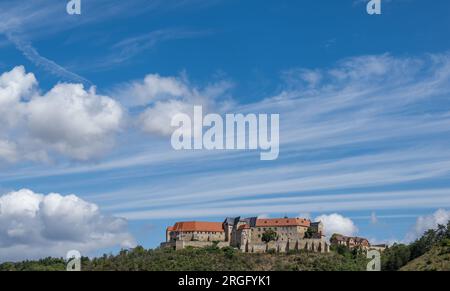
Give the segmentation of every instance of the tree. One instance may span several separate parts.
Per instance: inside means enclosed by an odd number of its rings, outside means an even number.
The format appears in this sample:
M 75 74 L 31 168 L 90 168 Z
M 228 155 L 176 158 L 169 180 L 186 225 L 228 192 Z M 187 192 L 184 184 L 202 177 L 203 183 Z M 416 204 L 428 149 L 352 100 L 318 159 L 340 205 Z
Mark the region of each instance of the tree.
M 272 241 L 274 241 L 278 240 L 278 236 L 276 232 L 270 229 L 268 230 L 266 230 L 262 236 L 262 241 L 268 243 Z
M 305 238 L 308 239 L 314 238 L 317 237 L 318 232 L 317 231 L 317 230 L 312 228 L 308 228 L 308 229 L 305 233 Z
M 411 258 L 410 259 L 412 260 L 421 256 L 427 252 L 438 242 L 442 240 L 439 236 L 437 231 L 432 229 L 426 231 L 422 237 L 414 242 L 409 246 L 411 254 Z
M 409 246 L 401 244 L 395 244 L 384 252 L 382 258 L 382 269 L 385 271 L 395 271 L 399 269 L 410 261 L 411 253 Z

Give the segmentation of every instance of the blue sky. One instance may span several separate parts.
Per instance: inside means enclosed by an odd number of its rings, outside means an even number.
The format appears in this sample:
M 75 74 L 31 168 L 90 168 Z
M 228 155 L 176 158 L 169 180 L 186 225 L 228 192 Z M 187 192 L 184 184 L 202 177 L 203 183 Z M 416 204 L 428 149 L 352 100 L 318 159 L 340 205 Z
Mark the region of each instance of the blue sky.
M 308 216 L 312 218 L 337 213 L 344 218 L 345 230 L 378 242 L 403 241 L 445 216 L 450 205 L 450 134 L 450 54 L 449 21 L 450 3 L 446 1 L 400 0 L 382 1 L 382 16 L 368 16 L 364 1 L 287 1 L 186 0 L 182 1 L 82 1 L 82 16 L 67 15 L 64 1 L 40 0 L 19 4 L 15 1 L 0 0 L 0 74 L 12 72 L 0 80 L 0 114 L 0 194 L 6 194 L 25 189 L 46 195 L 50 193 L 70 194 L 99 207 L 97 217 L 113 216 L 126 218 L 129 227 L 113 233 L 112 243 L 132 240 L 146 247 L 154 247 L 164 240 L 166 227 L 179 220 L 221 220 L 227 216 Z M 189 106 L 200 103 L 213 112 L 279 113 L 281 117 L 281 147 L 279 160 L 262 162 L 257 152 L 176 152 L 171 149 L 166 121 L 172 105 Z M 32 240 L 10 236 L 11 230 L 31 221 L 11 216 L 0 218 L 0 254 L 18 252 L 22 247 L 55 248 L 54 254 L 63 256 L 65 238 L 60 234 Z M 117 245 L 91 243 L 88 239 L 78 247 L 92 254 L 116 250 Z M 16 101 L 1 102 L 19 90 Z M 30 252 L 29 257 L 40 256 L 43 252 Z M 184 94 L 173 93 L 179 88 Z

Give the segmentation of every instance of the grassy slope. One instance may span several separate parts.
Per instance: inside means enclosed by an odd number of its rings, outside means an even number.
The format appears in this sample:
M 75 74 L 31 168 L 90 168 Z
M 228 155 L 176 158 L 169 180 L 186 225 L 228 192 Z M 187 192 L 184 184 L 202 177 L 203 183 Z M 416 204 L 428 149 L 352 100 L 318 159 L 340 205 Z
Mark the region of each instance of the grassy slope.
M 339 255 L 335 253 L 325 254 L 307 253 L 283 254 L 245 254 L 228 250 L 187 249 L 182 251 L 152 250 L 148 251 L 144 250 L 125 253 L 112 257 L 105 257 L 84 263 L 84 270 L 133 270 L 156 271 L 160 270 L 175 271 L 279 271 L 293 271 L 302 270 L 306 271 L 347 270 L 365 270 L 367 262 L 364 258 L 353 258 Z
M 230 249 L 221 250 L 212 248 L 208 249 L 186 249 L 181 251 L 165 250 L 158 249 L 154 250 L 146 250 L 141 247 L 130 251 L 123 251 L 117 255 L 110 255 L 90 260 L 85 257 L 81 266 L 84 271 L 352 271 L 365 270 L 367 261 L 364 257 L 360 256 L 355 257 L 349 254 L 341 255 L 336 253 L 322 254 L 304 252 L 287 254 L 246 254 Z M 0 264 L 0 271 L 34 271 L 65 271 L 65 263 L 63 259 L 48 258 L 40 261 L 28 261 L 17 263 L 10 263 Z
M 410 262 L 405 266 L 401 268 L 401 271 L 450 271 L 450 247 L 446 246 L 435 246 L 428 252 L 422 256 Z

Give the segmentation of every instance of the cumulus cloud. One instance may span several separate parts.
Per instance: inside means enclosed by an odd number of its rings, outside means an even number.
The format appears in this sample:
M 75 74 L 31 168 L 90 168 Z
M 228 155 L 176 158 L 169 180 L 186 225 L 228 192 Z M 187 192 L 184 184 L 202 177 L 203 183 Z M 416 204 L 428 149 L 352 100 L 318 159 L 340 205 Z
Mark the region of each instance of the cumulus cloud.
M 138 121 L 141 128 L 145 132 L 151 134 L 157 134 L 165 136 L 169 136 L 173 133 L 173 129 L 171 126 L 171 121 L 173 117 L 179 114 L 187 114 L 192 120 L 194 112 L 194 104 L 190 104 L 186 102 L 178 100 L 169 100 L 165 101 L 157 102 L 152 106 L 147 109 L 139 116 Z
M 3 73 L 0 77 L 0 134 L 7 129 L 8 126 L 11 126 L 16 124 L 21 114 L 23 103 L 21 103 L 21 99 L 25 96 L 29 96 L 33 91 L 37 84 L 37 80 L 33 74 L 27 74 L 24 67 L 19 66 L 8 72 Z
M 412 230 L 408 233 L 406 237 L 406 241 L 412 241 L 420 237 L 428 230 L 433 229 L 437 229 L 438 225 L 446 225 L 450 220 L 450 211 L 443 209 L 439 209 L 434 213 L 430 215 L 426 216 L 422 216 L 418 217 L 415 225 Z
M 181 97 L 189 95 L 190 93 L 187 82 L 181 78 L 169 77 L 163 77 L 157 74 L 149 74 L 141 81 L 136 81 L 126 84 L 119 88 L 117 94 L 120 98 L 123 104 L 130 106 L 142 106 L 157 101 L 165 99 Z
M 36 193 L 30 190 L 24 189 L 16 192 L 11 192 L 0 197 L 0 260 L 5 261 L 37 258 L 48 256 L 64 257 L 67 251 L 75 249 L 86 255 L 104 248 L 120 246 L 126 248 L 134 246 L 134 238 L 127 232 L 127 223 L 126 219 L 105 216 L 101 214 L 97 205 L 89 203 L 74 195 L 64 196 L 54 193 L 46 195 Z
M 354 236 L 358 231 L 358 229 L 352 220 L 343 216 L 339 214 L 334 213 L 329 215 L 323 215 L 316 217 L 315 221 L 320 221 L 324 224 L 325 232 L 326 236 L 330 237 L 336 233 L 348 236 Z
M 141 107 L 135 118 L 138 127 L 145 133 L 167 136 L 174 132 L 170 122 L 176 114 L 186 114 L 193 117 L 194 105 L 201 105 L 205 114 L 212 111 L 220 113 L 232 104 L 228 92 L 232 84 L 226 81 L 220 81 L 201 87 L 193 86 L 185 76 L 175 77 L 164 77 L 154 74 L 148 75 L 141 81 L 136 81 L 120 86 L 114 93 L 122 102 L 97 94 L 95 87 L 87 89 L 81 84 L 59 83 L 47 92 L 41 93 L 36 79 L 33 73 L 27 73 L 22 65 L 0 75 L 0 160 L 12 163 L 21 160 L 51 160 L 54 153 L 72 159 L 85 161 L 103 155 L 114 143 L 114 137 L 124 124 L 124 111 L 121 103 L 129 107 Z
M 34 97 L 27 105 L 27 127 L 31 135 L 61 153 L 74 158 L 82 160 L 88 159 L 101 152 L 111 144 L 110 138 L 112 133 L 116 132 L 120 129 L 123 116 L 123 112 L 119 104 L 109 97 L 101 96 L 96 94 L 95 87 L 86 92 L 81 84 L 59 84 L 42 97 Z
M 58 84 L 48 92 L 42 95 L 38 93 L 36 77 L 31 73 L 26 73 L 25 68 L 21 66 L 0 75 L 0 138 L 0 159 L 14 162 L 17 151 L 23 157 L 28 158 L 45 157 L 47 152 L 52 151 L 70 158 L 80 160 L 86 160 L 102 154 L 113 142 L 113 135 L 120 130 L 124 117 L 124 113 L 120 104 L 107 96 L 98 95 L 94 87 L 87 90 L 80 84 Z M 15 143 L 5 141 L 14 136 Z M 30 152 L 36 153 L 31 156 Z
M 230 82 L 222 81 L 208 85 L 202 88 L 198 88 L 190 83 L 186 76 L 176 77 L 165 77 L 155 74 L 149 74 L 141 81 L 136 81 L 120 86 L 115 93 L 119 98 L 123 104 L 129 107 L 143 107 L 144 109 L 138 118 L 138 126 L 146 133 L 166 136 L 172 133 L 171 121 L 174 116 L 180 114 L 186 114 L 192 118 L 193 116 L 193 107 L 196 105 L 201 105 L 205 114 L 209 111 L 221 112 L 231 104 L 228 92 L 232 85 Z

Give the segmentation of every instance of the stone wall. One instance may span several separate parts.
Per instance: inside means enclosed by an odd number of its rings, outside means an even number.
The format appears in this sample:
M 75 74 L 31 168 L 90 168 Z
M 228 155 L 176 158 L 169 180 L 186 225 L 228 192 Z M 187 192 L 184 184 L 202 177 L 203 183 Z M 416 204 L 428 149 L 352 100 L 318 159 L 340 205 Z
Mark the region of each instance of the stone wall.
M 170 240 L 175 241 L 196 241 L 209 242 L 220 241 L 224 241 L 226 240 L 225 236 L 225 232 L 183 232 L 170 237 Z
M 240 246 L 240 250 L 245 253 L 264 253 L 271 251 L 278 253 L 285 253 L 291 251 L 299 251 L 303 250 L 312 252 L 316 252 L 327 253 L 330 251 L 328 243 L 323 239 L 302 239 L 302 240 L 282 242 L 278 241 L 277 242 L 261 243 L 258 242 L 254 243 L 247 243 Z M 173 248 L 176 250 L 181 250 L 187 247 L 199 248 L 203 248 L 213 246 L 215 242 L 191 241 L 174 241 L 172 242 L 162 243 L 161 246 L 163 248 Z M 229 247 L 231 243 L 227 242 L 220 242 L 216 245 L 220 248 Z
M 171 241 L 173 242 L 169 242 L 163 243 L 161 244 L 161 248 L 172 248 L 176 250 L 180 250 L 184 249 L 188 247 L 197 248 L 201 248 L 210 247 L 214 245 L 215 244 L 214 242 L 194 241 Z M 217 247 L 222 248 L 230 246 L 228 242 L 218 242 Z
M 298 240 L 303 239 L 308 228 L 300 226 L 294 226 L 290 227 L 255 227 L 251 229 L 251 241 L 256 243 L 257 242 L 262 242 L 262 237 L 264 233 L 268 230 L 272 230 L 276 232 L 279 236 L 279 240 L 286 242 L 290 240 Z
M 302 239 L 300 240 L 278 241 L 274 242 L 264 243 L 249 243 L 242 245 L 240 249 L 242 252 L 255 253 L 264 253 L 270 251 L 278 253 L 285 253 L 291 251 L 299 251 L 303 250 L 313 252 L 329 253 L 330 247 L 325 239 Z

